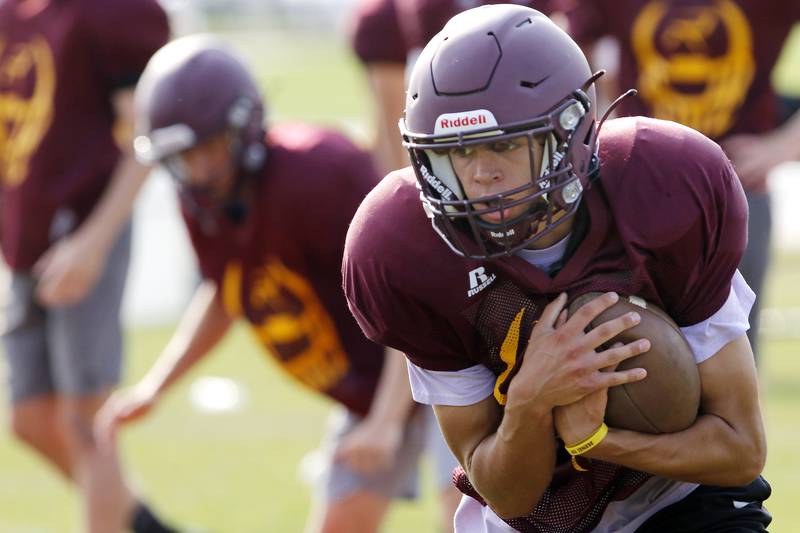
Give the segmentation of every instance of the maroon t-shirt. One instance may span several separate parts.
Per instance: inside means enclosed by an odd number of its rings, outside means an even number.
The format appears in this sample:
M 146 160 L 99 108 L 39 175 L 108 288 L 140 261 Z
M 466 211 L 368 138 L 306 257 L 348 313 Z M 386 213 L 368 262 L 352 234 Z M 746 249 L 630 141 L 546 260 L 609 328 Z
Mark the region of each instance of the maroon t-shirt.
M 455 255 L 435 233 L 423 211 L 410 167 L 391 174 L 364 200 L 348 232 L 343 269 L 345 290 L 351 310 L 368 337 L 403 351 L 414 364 L 433 371 L 456 371 L 481 363 L 498 376 L 498 396 L 503 396 L 520 365 L 530 333 L 544 306 L 564 290 L 572 298 L 587 292 L 613 290 L 623 294 L 639 295 L 665 309 L 681 327 L 701 322 L 718 310 L 729 295 L 732 277 L 746 245 L 747 206 L 739 181 L 719 146 L 693 130 L 673 123 L 644 118 L 610 120 L 601 131 L 599 178 L 586 189 L 572 234 L 581 239 L 554 278 L 516 256 L 492 261 L 468 260 Z M 527 531 L 589 531 L 610 501 L 623 499 L 649 477 L 645 474 L 607 463 L 595 462 L 589 472 L 576 473 L 563 456 L 553 481 L 534 512 L 512 525 Z M 457 485 L 469 494 L 476 496 L 462 471 Z M 570 509 L 570 513 L 553 513 L 552 508 Z
M 366 64 L 383 62 L 405 64 L 408 50 L 402 34 L 394 0 L 362 0 L 357 4 L 350 21 L 349 34 L 352 47 L 359 59 Z
M 437 34 L 452 17 L 465 10 L 485 5 L 507 3 L 527 6 L 549 15 L 552 10 L 550 3 L 554 0 L 512 0 L 508 1 L 494 0 L 394 0 L 398 14 L 401 27 L 409 50 L 420 49 L 424 47 L 433 36 Z
M 73 210 L 79 221 L 88 214 L 105 188 L 120 154 L 112 133 L 115 118 L 111 97 L 116 89 L 134 85 L 150 56 L 169 39 L 167 16 L 155 0 L 53 0 L 40 12 L 26 15 L 16 0 L 0 2 L 0 202 L 0 245 L 6 260 L 13 269 L 29 269 L 49 245 L 49 232 L 54 211 L 62 206 Z
M 675 121 L 691 127 L 716 140 L 738 133 L 759 133 L 773 129 L 778 123 L 777 102 L 770 83 L 770 76 L 790 29 L 800 18 L 800 2 L 781 0 L 559 0 L 568 17 L 571 35 L 581 44 L 588 44 L 606 35 L 616 38 L 620 44 L 620 67 L 619 80 L 621 89 L 636 88 L 640 94 L 624 99 L 620 109 L 622 114 L 650 116 Z
M 224 218 L 203 225 L 184 209 L 184 216 L 204 277 L 215 281 L 220 288 L 226 310 L 230 315 L 247 320 L 259 341 L 288 373 L 306 385 L 325 394 L 363 416 L 368 411 L 383 366 L 383 348 L 365 338 L 349 311 L 341 287 L 341 262 L 347 228 L 359 204 L 378 181 L 370 156 L 339 134 L 298 124 L 273 127 L 268 135 L 268 154 L 264 169 L 252 177 L 255 181 L 254 199 L 244 223 L 238 225 Z

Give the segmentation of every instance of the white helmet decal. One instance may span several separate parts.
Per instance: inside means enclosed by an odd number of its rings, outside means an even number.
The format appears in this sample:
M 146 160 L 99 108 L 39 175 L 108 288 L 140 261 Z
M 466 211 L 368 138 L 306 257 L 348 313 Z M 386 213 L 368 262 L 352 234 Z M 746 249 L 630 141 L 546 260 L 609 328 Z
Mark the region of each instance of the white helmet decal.
M 497 121 L 491 111 L 484 109 L 478 109 L 463 112 L 442 114 L 436 120 L 434 131 L 435 135 L 450 133 L 460 133 L 478 130 L 493 126 L 497 126 Z

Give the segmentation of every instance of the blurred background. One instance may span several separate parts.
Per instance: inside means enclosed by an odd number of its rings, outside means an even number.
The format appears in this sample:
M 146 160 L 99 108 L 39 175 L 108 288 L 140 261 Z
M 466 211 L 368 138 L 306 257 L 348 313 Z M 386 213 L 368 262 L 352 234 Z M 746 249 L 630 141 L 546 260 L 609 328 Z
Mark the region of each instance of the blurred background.
M 221 532 L 302 531 L 310 493 L 308 481 L 315 474 L 313 450 L 319 441 L 330 405 L 319 397 L 305 393 L 262 355 L 244 328 L 239 328 L 187 379 L 166 397 L 155 414 L 121 434 L 122 447 L 128 467 L 155 508 L 173 523 L 195 525 L 199 530 Z M 365 146 L 372 142 L 372 101 L 362 67 L 352 52 L 344 30 L 353 0 L 165 0 L 176 35 L 204 31 L 221 34 L 245 53 L 265 92 L 270 123 L 299 119 L 340 128 Z M 775 516 L 772 531 L 797 531 L 800 515 L 795 502 L 800 498 L 800 458 L 795 445 L 800 439 L 797 413 L 800 405 L 800 208 L 800 162 L 780 166 L 770 177 L 775 217 L 774 258 L 764 302 L 762 352 L 760 370 L 770 450 L 765 475 L 774 488 L 768 506 Z M 123 310 L 127 335 L 126 383 L 138 379 L 159 353 L 199 279 L 193 255 L 177 210 L 173 189 L 167 177 L 155 171 L 140 195 L 135 211 L 134 251 Z M 76 522 L 78 501 L 71 489 L 5 432 L 0 432 L 0 533 L 67 533 Z M 393 507 L 386 532 L 434 531 L 437 515 L 430 475 L 426 475 L 422 500 Z M 782 94 L 800 98 L 800 30 L 796 27 L 772 80 Z M 0 404 L 0 417 L 8 411 Z

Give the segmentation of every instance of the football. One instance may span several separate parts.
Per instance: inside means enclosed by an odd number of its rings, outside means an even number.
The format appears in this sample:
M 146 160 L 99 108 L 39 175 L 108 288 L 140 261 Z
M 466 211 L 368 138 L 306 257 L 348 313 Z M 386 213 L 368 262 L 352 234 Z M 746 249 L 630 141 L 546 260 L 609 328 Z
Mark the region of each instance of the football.
M 608 426 L 653 434 L 677 432 L 688 428 L 696 419 L 699 407 L 701 391 L 699 373 L 692 351 L 676 323 L 660 308 L 636 296 L 620 296 L 619 301 L 602 313 L 589 325 L 588 330 L 631 311 L 637 311 L 641 317 L 640 323 L 622 333 L 610 341 L 607 346 L 620 342 L 627 343 L 642 338 L 648 339 L 652 345 L 649 351 L 619 363 L 618 369 L 643 368 L 647 370 L 647 378 L 637 382 L 609 388 L 605 420 Z M 570 316 L 583 305 L 603 293 L 588 293 L 577 298 L 570 304 L 568 312 Z

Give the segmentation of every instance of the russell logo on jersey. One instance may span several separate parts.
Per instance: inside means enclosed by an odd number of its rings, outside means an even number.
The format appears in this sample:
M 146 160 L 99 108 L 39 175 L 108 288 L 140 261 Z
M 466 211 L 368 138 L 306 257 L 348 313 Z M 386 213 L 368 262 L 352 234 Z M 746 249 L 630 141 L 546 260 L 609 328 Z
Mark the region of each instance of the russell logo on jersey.
M 496 278 L 496 274 L 487 274 L 484 267 L 479 267 L 469 272 L 469 278 L 470 288 L 467 292 L 467 296 L 470 297 L 474 296 L 494 282 Z

